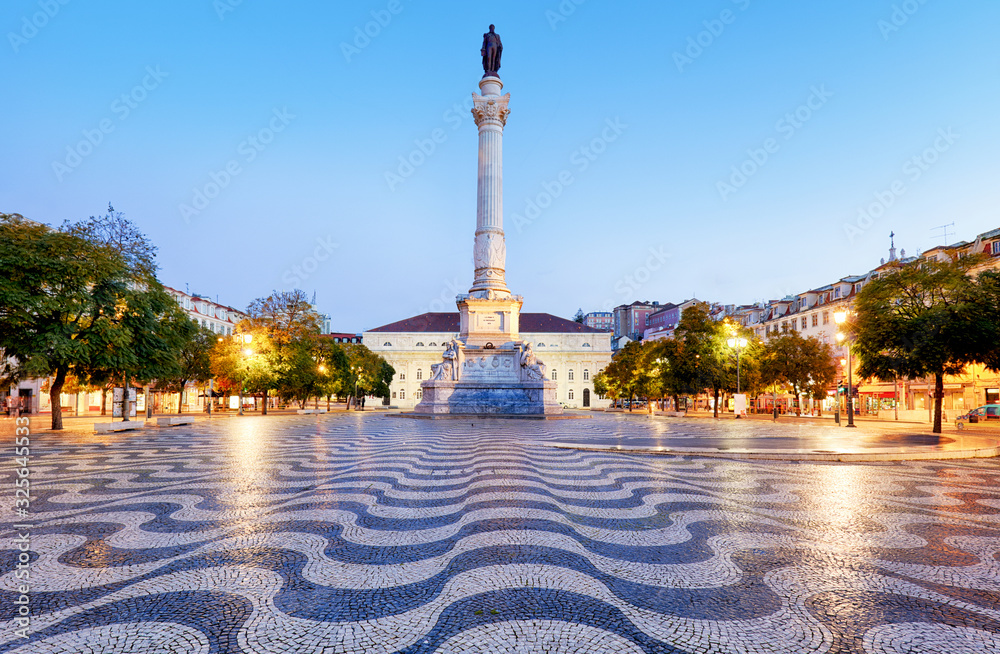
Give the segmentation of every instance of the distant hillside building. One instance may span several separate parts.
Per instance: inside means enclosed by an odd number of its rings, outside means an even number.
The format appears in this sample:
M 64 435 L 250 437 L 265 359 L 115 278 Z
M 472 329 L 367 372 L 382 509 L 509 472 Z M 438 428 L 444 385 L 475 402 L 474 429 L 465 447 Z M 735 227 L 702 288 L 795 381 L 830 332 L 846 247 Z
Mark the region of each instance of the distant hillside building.
M 583 320 L 583 324 L 588 327 L 602 331 L 613 331 L 614 324 L 613 321 L 613 314 L 610 312 L 602 312 L 591 312 L 585 315 Z
M 619 342 L 624 335 L 631 341 L 638 341 L 642 340 L 646 327 L 646 321 L 649 316 L 660 308 L 660 302 L 644 302 L 636 301 L 630 304 L 617 306 L 613 310 L 613 337 L 615 342 Z

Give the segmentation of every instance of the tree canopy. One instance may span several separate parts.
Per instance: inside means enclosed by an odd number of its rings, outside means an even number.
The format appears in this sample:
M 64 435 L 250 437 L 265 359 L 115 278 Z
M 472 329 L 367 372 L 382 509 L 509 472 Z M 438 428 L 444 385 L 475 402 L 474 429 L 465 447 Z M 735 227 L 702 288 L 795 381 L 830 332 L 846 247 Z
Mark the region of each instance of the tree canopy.
M 996 367 L 996 323 L 991 323 L 990 290 L 998 287 L 995 273 L 983 273 L 979 282 L 968 275 L 978 261 L 974 256 L 952 262 L 924 260 L 917 264 L 899 264 L 864 286 L 855 300 L 856 315 L 848 327 L 854 337 L 853 350 L 859 357 L 858 375 L 888 381 L 897 378 L 933 377 L 935 386 L 933 431 L 940 434 L 944 375 L 960 373 L 968 363 L 983 363 Z
M 95 218 L 76 224 L 65 223 L 59 230 L 31 221 L 16 214 L 0 214 L 0 268 L 6 272 L 0 279 L 0 349 L 5 355 L 0 383 L 13 383 L 31 377 L 53 377 L 49 389 L 52 407 L 52 429 L 62 429 L 61 394 L 67 379 L 71 375 L 86 385 L 102 385 L 111 379 L 148 380 L 173 374 L 177 364 L 175 353 L 189 333 L 188 319 L 155 278 L 154 250 L 134 226 L 118 214 L 109 220 Z M 101 227 L 105 224 L 116 226 L 109 231 Z

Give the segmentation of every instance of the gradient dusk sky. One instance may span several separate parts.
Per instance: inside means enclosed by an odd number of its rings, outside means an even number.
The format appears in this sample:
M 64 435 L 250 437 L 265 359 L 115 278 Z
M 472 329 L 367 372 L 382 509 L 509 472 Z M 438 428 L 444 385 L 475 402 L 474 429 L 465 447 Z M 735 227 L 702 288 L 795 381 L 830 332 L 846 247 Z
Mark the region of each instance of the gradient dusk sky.
M 640 299 L 678 302 L 689 297 L 742 304 L 799 292 L 877 267 L 894 230 L 896 246 L 912 254 L 945 242 L 939 226 L 948 225 L 948 243 L 1000 227 L 1000 91 L 1000 4 L 994 0 L 848 0 L 822 2 L 741 0 L 630 2 L 583 0 L 520 2 L 179 0 L 169 1 L 6 0 L 0 8 L 4 97 L 0 110 L 0 210 L 54 225 L 104 212 L 110 201 L 159 246 L 160 279 L 167 285 L 209 295 L 239 309 L 274 289 L 302 288 L 332 317 L 334 330 L 357 332 L 430 310 L 455 310 L 454 296 L 471 286 L 476 200 L 477 131 L 468 108 L 482 73 L 479 47 L 491 22 L 505 45 L 500 74 L 512 101 L 504 138 L 508 286 L 525 298 L 524 310 L 570 316 Z

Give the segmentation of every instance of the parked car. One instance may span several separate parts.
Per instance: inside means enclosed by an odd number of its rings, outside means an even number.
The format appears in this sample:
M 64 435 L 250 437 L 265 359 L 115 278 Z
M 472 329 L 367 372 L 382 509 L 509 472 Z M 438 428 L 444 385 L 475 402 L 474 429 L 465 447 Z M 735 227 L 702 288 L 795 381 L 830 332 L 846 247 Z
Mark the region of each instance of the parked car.
M 988 404 L 974 409 L 963 415 L 959 416 L 956 420 L 960 422 L 967 422 L 971 424 L 981 422 L 996 420 L 1000 420 L 1000 404 Z

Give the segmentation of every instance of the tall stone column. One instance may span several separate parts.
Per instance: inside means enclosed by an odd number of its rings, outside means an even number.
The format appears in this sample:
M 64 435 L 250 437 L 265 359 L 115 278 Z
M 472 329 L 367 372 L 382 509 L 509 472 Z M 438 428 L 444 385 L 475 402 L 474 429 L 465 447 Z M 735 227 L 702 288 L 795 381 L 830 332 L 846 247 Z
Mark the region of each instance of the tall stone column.
M 475 279 L 469 293 L 474 297 L 486 298 L 489 290 L 500 296 L 510 294 L 505 281 L 505 263 L 506 251 L 503 227 L 502 172 L 502 143 L 503 131 L 509 111 L 508 106 L 510 93 L 500 96 L 503 84 L 498 77 L 488 76 L 478 83 L 483 95 L 473 94 L 474 106 L 472 111 L 479 133 L 477 203 L 477 218 L 474 249 Z
M 545 377 L 545 365 L 532 354 L 530 345 L 520 340 L 518 319 L 524 299 L 510 293 L 505 280 L 506 245 L 503 227 L 502 176 L 502 136 L 508 114 L 509 94 L 500 95 L 503 85 L 496 72 L 499 68 L 502 47 L 493 25 L 485 35 L 482 51 L 485 75 L 478 84 L 483 95 L 473 94 L 474 106 L 472 111 L 478 130 L 478 171 L 476 225 L 474 247 L 474 281 L 469 293 L 457 295 L 456 302 L 460 315 L 459 337 L 449 344 L 440 363 L 432 367 L 432 378 L 421 382 L 423 396 L 413 412 L 424 415 L 447 414 L 476 415 L 486 414 L 543 416 L 560 414 L 563 410 L 556 399 L 556 383 Z

